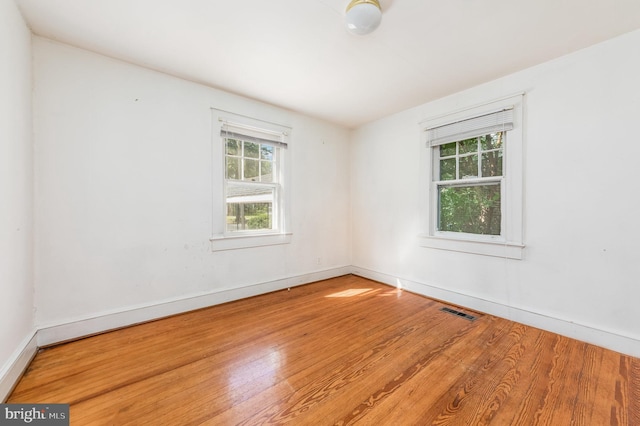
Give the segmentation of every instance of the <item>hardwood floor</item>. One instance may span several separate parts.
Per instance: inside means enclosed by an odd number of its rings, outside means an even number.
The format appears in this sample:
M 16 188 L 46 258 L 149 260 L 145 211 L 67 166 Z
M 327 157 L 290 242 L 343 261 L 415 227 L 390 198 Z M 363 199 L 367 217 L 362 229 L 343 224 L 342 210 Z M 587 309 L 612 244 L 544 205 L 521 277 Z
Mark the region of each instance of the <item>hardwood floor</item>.
M 7 402 L 69 403 L 72 425 L 253 425 L 260 424 L 333 425 L 359 424 L 368 425 L 640 425 L 640 360 L 509 321 L 456 308 L 478 316 L 474 322 L 439 310 L 448 305 L 355 276 L 347 276 L 221 305 L 56 346 L 39 352 Z

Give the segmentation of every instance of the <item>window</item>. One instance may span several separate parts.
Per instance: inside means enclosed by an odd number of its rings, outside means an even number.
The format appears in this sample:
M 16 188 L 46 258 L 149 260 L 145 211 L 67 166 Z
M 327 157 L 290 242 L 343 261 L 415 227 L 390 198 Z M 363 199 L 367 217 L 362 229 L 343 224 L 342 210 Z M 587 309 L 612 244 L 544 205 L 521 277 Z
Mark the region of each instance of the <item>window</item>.
M 279 164 L 278 160 L 280 148 L 268 143 L 253 142 L 243 139 L 241 135 L 224 135 L 225 143 L 225 173 L 226 233 L 257 230 L 277 230 L 278 226 L 277 208 L 279 188 L 278 169 Z
M 214 231 L 211 239 L 214 251 L 285 243 L 289 242 L 286 226 L 287 199 L 286 194 L 286 163 L 288 143 L 288 131 L 272 124 L 240 116 L 232 115 L 238 122 L 229 120 L 228 113 L 223 117 L 218 117 L 220 133 L 214 134 L 214 145 L 221 144 L 223 176 L 221 183 L 220 200 L 213 200 L 220 205 L 221 216 L 214 219 Z
M 429 175 L 427 232 L 420 237 L 422 245 L 427 247 L 514 258 L 522 258 L 522 119 L 522 100 L 519 96 L 426 122 L 425 131 L 427 142 Z

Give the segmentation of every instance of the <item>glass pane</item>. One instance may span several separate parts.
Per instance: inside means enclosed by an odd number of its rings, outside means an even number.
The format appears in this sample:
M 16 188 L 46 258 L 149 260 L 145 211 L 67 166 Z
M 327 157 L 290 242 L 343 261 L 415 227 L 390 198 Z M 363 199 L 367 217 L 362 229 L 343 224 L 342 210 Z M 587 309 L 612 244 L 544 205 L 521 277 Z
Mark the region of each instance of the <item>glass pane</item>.
M 226 139 L 226 154 L 229 155 L 238 155 L 239 151 L 240 142 L 236 140 L 232 139 Z
M 461 157 L 459 161 L 459 178 L 461 179 L 478 177 L 478 155 L 468 155 L 470 156 Z
M 473 152 L 477 152 L 478 146 L 478 138 L 474 138 L 465 140 L 459 142 L 459 154 L 469 153 Z
M 456 142 L 455 142 L 443 145 L 440 146 L 440 157 L 444 157 L 454 155 L 456 154 Z
M 503 152 L 502 150 L 497 150 L 495 151 L 487 152 L 482 154 L 482 176 L 485 177 L 498 176 L 502 176 Z
M 273 182 L 272 167 L 272 163 L 269 161 L 261 161 L 261 167 L 260 171 L 261 177 L 260 181 L 263 182 Z
M 260 145 L 255 143 L 248 142 L 244 142 L 244 157 L 253 158 L 258 158 L 259 156 L 259 149 Z
M 229 184 L 227 187 L 227 215 L 226 219 L 227 227 L 227 232 L 250 230 L 273 229 L 273 217 L 274 189 L 269 187 L 266 188 L 239 184 Z
M 240 158 L 226 157 L 226 179 L 240 179 Z
M 259 176 L 259 161 L 250 159 L 244 159 L 244 173 L 243 180 L 256 180 Z
M 274 147 L 267 145 L 261 145 L 260 147 L 261 159 L 266 160 L 271 160 L 273 159 Z
M 272 204 L 268 203 L 236 203 L 227 205 L 227 232 L 247 230 L 268 230 L 272 229 L 272 223 L 273 219 L 272 212 Z
M 440 186 L 438 190 L 439 206 L 438 231 L 459 232 L 484 235 L 501 235 L 501 201 L 500 184 L 493 185 L 461 186 Z
M 502 147 L 503 143 L 504 132 L 498 132 L 494 133 L 480 137 L 481 147 L 482 151 L 488 150 L 497 149 Z
M 454 180 L 456 177 L 456 158 L 452 158 L 450 159 L 440 160 L 440 175 L 439 180 Z

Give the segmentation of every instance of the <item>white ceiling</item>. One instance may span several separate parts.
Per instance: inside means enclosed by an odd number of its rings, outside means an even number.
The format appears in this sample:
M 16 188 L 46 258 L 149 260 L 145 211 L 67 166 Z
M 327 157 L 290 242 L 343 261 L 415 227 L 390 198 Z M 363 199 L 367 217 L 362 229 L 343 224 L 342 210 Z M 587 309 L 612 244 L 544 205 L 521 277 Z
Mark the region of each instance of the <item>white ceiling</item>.
M 34 33 L 72 45 L 330 121 L 350 128 L 505 75 L 640 28 L 640 0 L 381 0 L 383 15 L 381 26 L 369 36 L 356 36 L 347 32 L 342 21 L 347 0 L 16 0 Z

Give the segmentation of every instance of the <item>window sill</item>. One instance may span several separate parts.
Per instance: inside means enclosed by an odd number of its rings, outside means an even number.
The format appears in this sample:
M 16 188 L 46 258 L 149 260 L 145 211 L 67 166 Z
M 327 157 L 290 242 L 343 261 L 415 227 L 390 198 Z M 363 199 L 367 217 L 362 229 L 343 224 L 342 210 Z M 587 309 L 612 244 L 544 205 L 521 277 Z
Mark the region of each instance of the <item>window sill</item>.
M 464 240 L 445 237 L 424 235 L 419 235 L 418 240 L 421 247 L 460 252 L 520 260 L 523 259 L 524 245 L 510 242 L 486 241 Z
M 247 235 L 230 236 L 226 235 L 215 235 L 210 238 L 212 251 L 218 251 L 242 249 L 247 248 L 286 244 L 290 244 L 292 235 L 291 233 L 283 233 L 281 234 L 269 234 Z

